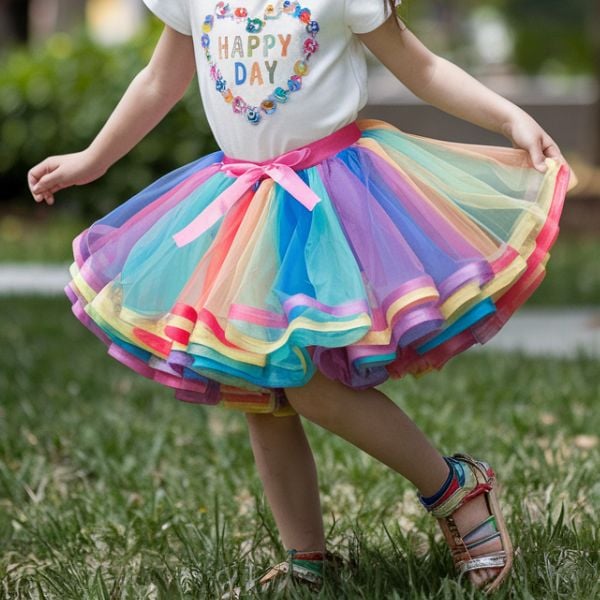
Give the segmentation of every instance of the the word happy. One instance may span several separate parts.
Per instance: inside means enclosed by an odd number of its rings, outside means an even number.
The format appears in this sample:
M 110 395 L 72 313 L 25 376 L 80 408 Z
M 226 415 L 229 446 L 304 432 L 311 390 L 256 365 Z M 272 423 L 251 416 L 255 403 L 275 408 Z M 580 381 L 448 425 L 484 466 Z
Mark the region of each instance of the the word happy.
M 288 50 L 293 36 L 289 34 L 280 34 L 250 35 L 242 37 L 241 35 L 229 36 L 217 36 L 217 48 L 219 60 L 259 58 L 263 60 L 256 60 L 248 65 L 243 62 L 236 61 L 234 64 L 235 84 L 240 85 L 245 83 L 263 85 L 266 78 L 271 85 L 275 82 L 275 73 L 278 61 L 275 59 L 288 57 Z

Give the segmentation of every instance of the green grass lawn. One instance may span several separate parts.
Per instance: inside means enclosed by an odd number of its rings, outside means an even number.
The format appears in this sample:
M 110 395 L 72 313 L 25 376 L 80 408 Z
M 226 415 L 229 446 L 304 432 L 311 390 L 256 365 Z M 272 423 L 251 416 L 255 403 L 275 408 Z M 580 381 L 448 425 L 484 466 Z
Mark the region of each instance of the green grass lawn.
M 0 334 L 0 597 L 69 599 L 216 598 L 231 584 L 241 584 L 284 556 L 254 470 L 243 415 L 217 407 L 201 407 L 176 401 L 170 390 L 133 373 L 106 354 L 105 347 L 72 316 L 67 298 L 1 298 L 0 305 L 4 319 Z M 598 509 L 600 502 L 598 435 L 600 428 L 600 370 L 596 361 L 582 357 L 571 362 L 471 351 L 453 360 L 439 373 L 387 383 L 384 388 L 447 453 L 465 451 L 492 462 L 502 483 L 501 496 L 518 551 L 512 581 L 496 598 L 591 600 L 600 596 Z M 358 561 L 355 572 L 343 571 L 339 586 L 327 585 L 318 597 L 330 599 L 475 598 L 481 595 L 461 588 L 454 579 L 450 558 L 433 519 L 422 510 L 411 485 L 357 449 L 308 423 L 307 431 L 317 457 L 329 547 Z M 292 597 L 312 598 L 304 589 Z

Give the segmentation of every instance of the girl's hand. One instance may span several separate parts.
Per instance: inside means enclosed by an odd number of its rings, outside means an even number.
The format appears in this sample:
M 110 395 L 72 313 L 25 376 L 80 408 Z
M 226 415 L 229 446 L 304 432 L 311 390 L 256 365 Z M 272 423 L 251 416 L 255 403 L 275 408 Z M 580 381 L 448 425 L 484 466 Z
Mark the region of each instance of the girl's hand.
M 502 133 L 510 140 L 515 148 L 522 148 L 528 152 L 536 169 L 542 172 L 546 171 L 545 157 L 553 158 L 560 162 L 566 162 L 560 151 L 558 146 L 554 141 L 530 115 L 523 111 L 518 111 L 514 116 L 503 124 L 502 129 Z
M 54 204 L 54 194 L 58 191 L 74 185 L 83 185 L 92 181 L 103 175 L 107 169 L 94 160 L 89 151 L 85 150 L 81 152 L 49 157 L 32 168 L 28 173 L 28 184 L 33 197 L 36 202 L 46 201 L 48 205 Z

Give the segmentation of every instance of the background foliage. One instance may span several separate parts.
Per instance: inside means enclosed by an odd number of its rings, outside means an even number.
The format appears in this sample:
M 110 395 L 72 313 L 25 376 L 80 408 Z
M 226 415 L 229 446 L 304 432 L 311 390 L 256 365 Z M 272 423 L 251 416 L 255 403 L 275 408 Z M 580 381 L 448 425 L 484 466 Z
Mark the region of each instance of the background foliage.
M 28 169 L 47 156 L 78 151 L 86 147 L 103 125 L 133 77 L 147 63 L 160 31 L 155 21 L 134 39 L 120 48 L 107 49 L 94 44 L 82 30 L 71 35 L 56 34 L 45 44 L 31 50 L 20 48 L 6 55 L 0 67 L 0 185 L 6 198 L 28 197 L 25 178 Z M 204 116 L 194 81 L 186 96 L 152 132 L 101 179 L 85 187 L 85 193 L 73 188 L 62 192 L 63 204 L 88 216 L 98 217 L 152 181 L 157 175 L 176 168 L 216 148 Z M 71 201 L 76 196 L 77 204 Z
M 477 66 L 478 58 L 473 48 L 469 33 L 469 17 L 473 11 L 488 8 L 497 12 L 510 28 L 514 41 L 513 64 L 522 72 L 532 74 L 547 72 L 566 74 L 598 73 L 598 53 L 600 49 L 599 29 L 600 12 L 597 8 L 597 0 L 485 0 L 427 0 L 423 1 L 403 0 L 398 11 L 417 33 L 423 22 L 433 21 L 432 25 L 426 27 L 426 45 L 437 51 L 441 51 L 467 68 Z
M 565 73 L 584 73 L 593 71 L 595 62 L 593 41 L 599 34 L 599 24 L 595 21 L 593 3 L 598 0 L 543 0 L 502 0 L 501 4 L 515 34 L 515 61 L 525 72 L 536 73 L 545 62 L 550 60 L 555 64 L 560 64 Z

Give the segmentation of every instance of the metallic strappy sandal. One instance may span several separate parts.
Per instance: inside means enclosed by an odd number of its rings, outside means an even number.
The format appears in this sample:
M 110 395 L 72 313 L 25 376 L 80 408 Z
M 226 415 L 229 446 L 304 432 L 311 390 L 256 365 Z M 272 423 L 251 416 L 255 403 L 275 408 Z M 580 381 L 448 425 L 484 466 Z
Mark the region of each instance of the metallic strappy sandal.
M 299 552 L 293 549 L 287 551 L 288 559 L 271 567 L 256 581 L 251 583 L 243 589 L 239 587 L 221 596 L 221 600 L 236 600 L 241 598 L 242 591 L 246 592 L 259 590 L 282 591 L 296 583 L 307 586 L 316 592 L 321 589 L 326 571 L 339 569 L 344 563 L 343 559 L 338 555 L 330 552 Z
M 419 499 L 425 508 L 437 519 L 451 552 L 454 564 L 459 573 L 459 580 L 469 571 L 488 568 L 497 568 L 501 569 L 493 579 L 482 586 L 482 591 L 487 594 L 495 591 L 508 576 L 512 566 L 513 550 L 510 538 L 499 505 L 494 488 L 496 478 L 493 469 L 485 461 L 477 460 L 466 454 L 455 454 L 451 457 L 444 457 L 452 472 L 447 481 L 432 501 L 419 495 Z M 461 536 L 452 515 L 458 508 L 481 494 L 485 495 L 490 516 L 466 534 Z M 473 548 L 497 538 L 501 539 L 503 550 L 473 557 L 470 552 Z

